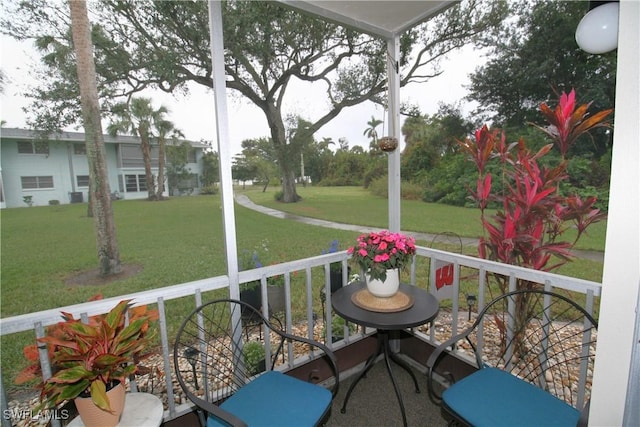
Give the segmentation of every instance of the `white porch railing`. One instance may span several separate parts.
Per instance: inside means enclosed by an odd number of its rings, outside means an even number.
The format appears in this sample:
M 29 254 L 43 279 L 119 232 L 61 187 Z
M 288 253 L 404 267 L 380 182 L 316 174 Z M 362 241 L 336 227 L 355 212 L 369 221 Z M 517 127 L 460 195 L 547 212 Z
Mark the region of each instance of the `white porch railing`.
M 228 276 L 219 276 L 201 280 L 85 303 L 17 316 L 0 320 L 0 332 L 2 336 L 32 330 L 37 338 L 43 336 L 45 327 L 60 322 L 60 312 L 64 311 L 85 319 L 91 316 L 108 312 L 120 300 L 133 299 L 133 305 L 156 304 L 159 312 L 159 332 L 165 379 L 167 404 L 163 421 L 172 420 L 192 410 L 192 405 L 188 403 L 176 403 L 173 394 L 173 369 L 171 364 L 173 345 L 168 336 L 167 319 L 176 316 L 167 308 L 165 301 L 192 296 L 194 308 L 203 302 L 203 293 L 228 288 Z M 325 341 L 335 350 L 363 337 L 362 333 L 351 333 L 345 324 L 344 339 L 331 344 L 331 320 L 330 263 L 341 262 L 343 266 L 343 284 L 347 283 L 347 252 L 343 251 L 240 272 L 238 280 L 242 284 L 260 280 L 263 301 L 268 301 L 267 278 L 284 274 L 286 305 L 283 322 L 289 333 L 294 325 L 304 325 L 312 339 L 316 317 L 314 310 L 314 293 L 313 280 L 323 274 L 326 299 L 324 306 Z M 548 290 L 562 289 L 585 294 L 587 311 L 593 312 L 594 298 L 600 296 L 601 284 L 594 282 L 484 260 L 476 258 L 418 246 L 416 256 L 410 270 L 409 280 L 413 284 L 433 291 L 436 280 L 435 266 L 437 261 L 453 264 L 453 294 L 460 297 L 460 272 L 462 267 L 476 273 L 465 279 L 467 289 L 473 284 L 478 310 L 484 306 L 488 287 L 486 277 L 489 272 L 509 277 L 510 290 L 515 289 L 517 278 L 541 284 Z M 453 298 L 451 305 L 451 333 L 458 332 L 457 315 L 461 310 L 459 298 Z M 295 291 L 306 295 L 305 310 L 296 310 L 295 320 L 291 292 Z M 1 403 L 3 412 L 2 425 L 10 425 L 7 418 L 12 412 L 8 408 L 4 385 L 0 383 Z M 287 357 L 286 370 L 304 363 L 306 358 Z M 426 341 L 437 344 L 432 327 L 427 335 L 416 331 L 416 336 Z M 43 372 L 49 372 L 46 348 L 41 348 Z M 429 280 L 418 279 L 418 271 L 430 272 Z M 268 304 L 263 304 L 264 315 L 268 315 Z M 585 384 L 587 378 L 581 378 L 581 385 Z M 131 388 L 134 392 L 137 386 L 133 383 Z M 298 275 L 303 277 L 304 281 L 297 279 Z M 290 356 L 293 349 L 287 349 Z M 56 419 L 51 424 L 56 426 Z

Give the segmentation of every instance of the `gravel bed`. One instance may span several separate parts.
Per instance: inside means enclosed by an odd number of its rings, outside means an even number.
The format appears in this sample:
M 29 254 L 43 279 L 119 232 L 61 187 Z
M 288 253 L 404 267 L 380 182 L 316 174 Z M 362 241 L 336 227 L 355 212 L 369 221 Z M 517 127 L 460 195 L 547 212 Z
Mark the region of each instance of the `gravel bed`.
M 163 402 L 164 408 L 168 410 L 168 396 L 166 390 L 166 380 L 164 372 L 164 363 L 161 354 L 154 354 L 144 361 L 145 366 L 149 368 L 149 372 L 135 377 L 138 391 L 151 393 L 158 396 Z M 15 396 L 10 396 L 8 404 L 13 425 L 17 427 L 37 426 L 47 425 L 48 421 L 45 417 L 38 417 L 33 411 L 39 401 L 36 391 L 30 394 L 23 392 Z M 579 375 L 579 365 L 570 371 L 570 381 L 557 374 L 552 371 L 547 373 L 546 381 L 557 386 L 563 387 L 567 402 L 572 400 L 577 392 L 577 379 Z M 498 329 L 492 322 L 485 326 L 485 348 L 496 350 L 485 352 L 485 359 L 490 362 L 493 355 L 498 353 L 500 338 L 500 333 Z M 442 342 L 450 337 L 452 320 L 450 314 L 442 311 L 433 323 L 434 333 L 437 341 Z M 174 378 L 172 385 L 174 400 L 177 405 L 186 403 L 186 398 L 176 380 Z M 461 313 L 458 322 L 458 330 L 463 330 L 473 322 L 474 318 L 469 321 L 466 313 Z M 292 328 L 295 335 L 307 336 L 307 325 L 297 325 Z M 319 321 L 314 328 L 315 339 L 322 341 L 323 324 Z M 68 414 L 68 418 L 72 419 L 76 414 L 72 404 L 63 408 L 66 412 L 58 411 L 58 415 Z M 472 357 L 473 353 L 467 341 L 460 343 L 459 350 Z M 306 345 L 294 346 L 294 356 L 306 353 Z M 425 325 L 417 329 L 428 335 L 431 326 Z M 590 390 L 592 373 L 590 368 L 588 374 L 588 388 Z M 171 368 L 173 371 L 173 360 L 171 356 Z M 282 363 L 281 356 L 278 363 Z M 568 387 L 570 382 L 572 387 Z

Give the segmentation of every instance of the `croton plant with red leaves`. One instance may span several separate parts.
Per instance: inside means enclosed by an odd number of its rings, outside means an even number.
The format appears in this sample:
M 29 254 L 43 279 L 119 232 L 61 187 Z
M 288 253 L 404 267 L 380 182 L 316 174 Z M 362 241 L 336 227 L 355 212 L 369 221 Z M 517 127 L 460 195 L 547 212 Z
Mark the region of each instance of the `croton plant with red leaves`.
M 104 410 L 111 411 L 111 406 L 106 393 L 108 385 L 114 381 L 124 381 L 128 376 L 146 369 L 138 363 L 146 356 L 155 332 L 150 326 L 158 319 L 158 310 L 150 310 L 144 305 L 134 307 L 129 300 L 122 300 L 108 314 L 89 317 L 87 323 L 75 318 L 70 313 L 62 312 L 63 321 L 47 328 L 45 336 L 37 339 L 37 343 L 24 347 L 24 356 L 32 364 L 20 372 L 14 382 L 19 384 L 36 379 L 42 380 L 37 386 L 40 390 L 41 403 L 36 409 L 50 409 L 85 392 L 89 394 L 95 404 Z M 52 369 L 52 376 L 43 381 L 39 357 L 38 346 L 46 346 Z M 91 299 L 102 299 L 101 294 Z
M 559 183 L 567 177 L 566 153 L 578 137 L 598 127 L 608 127 L 607 117 L 611 114 L 612 109 L 588 114 L 589 103 L 576 107 L 574 90 L 568 94 L 562 93 L 557 108 L 553 110 L 543 103 L 539 109 L 550 124 L 546 126 L 535 126 L 549 136 L 553 142 L 534 152 L 529 149 L 523 139 L 507 145 L 504 132 L 484 126 L 475 132 L 475 137 L 460 141 L 460 145 L 477 167 L 478 177 L 475 190 L 471 189 L 472 198 L 477 202 L 481 210 L 481 220 L 485 233 L 479 244 L 479 254 L 482 258 L 545 271 L 553 270 L 571 259 L 571 249 L 590 225 L 604 219 L 606 215 L 594 207 L 596 197 L 563 196 L 558 193 Z M 492 189 L 493 176 L 485 166 L 494 159 L 502 165 L 503 191 L 499 194 Z M 547 168 L 540 165 L 538 160 L 550 152 L 555 144 L 563 158 L 559 165 Z M 577 230 L 576 239 L 572 242 L 560 240 L 564 233 L 571 226 Z M 496 202 L 501 207 L 495 214 L 487 215 L 488 202 Z M 502 291 L 507 292 L 507 279 L 498 280 Z M 519 282 L 519 287 L 527 285 Z

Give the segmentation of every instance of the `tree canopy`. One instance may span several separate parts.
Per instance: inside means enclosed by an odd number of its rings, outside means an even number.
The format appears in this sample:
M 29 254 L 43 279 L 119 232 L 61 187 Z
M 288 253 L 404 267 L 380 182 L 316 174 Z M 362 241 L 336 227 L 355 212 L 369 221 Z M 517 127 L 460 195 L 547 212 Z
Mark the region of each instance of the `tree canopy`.
M 386 46 L 384 42 L 337 25 L 313 18 L 271 2 L 227 1 L 223 7 L 225 35 L 227 86 L 247 98 L 263 111 L 269 125 L 272 143 L 282 164 L 284 202 L 297 201 L 294 171 L 286 160 L 288 145 L 285 121 L 288 113 L 284 106 L 292 80 L 316 82 L 325 86 L 327 110 L 321 116 L 310 120 L 308 132 L 312 134 L 338 115 L 343 109 L 370 100 L 379 102 L 386 89 Z M 97 71 L 100 76 L 101 96 L 108 97 L 129 96 L 150 87 L 173 93 L 187 90 L 186 82 L 212 87 L 206 2 L 162 1 L 153 2 L 101 0 L 93 11 Z M 401 86 L 416 81 L 423 81 L 440 73 L 438 60 L 454 49 L 472 41 L 480 34 L 499 25 L 506 12 L 505 1 L 466 0 L 428 22 L 405 33 L 402 38 L 400 64 Z M 47 64 L 50 75 L 34 93 L 38 117 L 46 117 L 40 124 L 56 122 L 56 117 L 72 120 L 77 93 L 69 66 L 70 55 L 66 55 L 68 20 L 56 3 L 37 0 L 22 3 L 3 19 L 3 26 L 16 37 L 36 37 L 51 59 Z
M 614 106 L 616 52 L 603 55 L 590 55 L 580 49 L 575 41 L 575 29 L 588 8 L 586 2 L 556 1 L 520 1 L 512 3 L 514 10 L 512 18 L 506 21 L 502 31 L 485 35 L 486 46 L 492 46 L 487 61 L 470 76 L 471 83 L 468 99 L 479 102 L 478 114 L 500 126 L 519 127 L 528 122 L 539 120 L 538 107 L 542 102 L 550 102 L 563 91 L 568 92 L 575 89 L 582 99 L 593 101 L 592 109 L 605 109 Z

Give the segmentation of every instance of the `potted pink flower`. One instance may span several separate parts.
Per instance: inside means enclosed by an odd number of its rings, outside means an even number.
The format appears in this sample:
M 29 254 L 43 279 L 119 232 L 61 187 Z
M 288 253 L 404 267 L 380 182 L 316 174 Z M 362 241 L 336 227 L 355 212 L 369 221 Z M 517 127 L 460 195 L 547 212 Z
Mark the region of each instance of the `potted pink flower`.
M 393 279 L 399 279 L 398 272 L 411 261 L 412 257 L 416 252 L 415 241 L 413 238 L 400 233 L 391 232 L 387 230 L 360 235 L 357 240 L 356 244 L 348 249 L 348 253 L 352 255 L 353 260 L 361 267 L 364 272 L 368 282 L 373 281 L 386 282 L 387 276 L 393 274 Z M 371 293 L 377 296 L 390 296 L 396 293 L 392 291 L 380 293 L 373 291 L 371 286 L 368 287 Z M 395 288 L 397 292 L 397 283 Z

